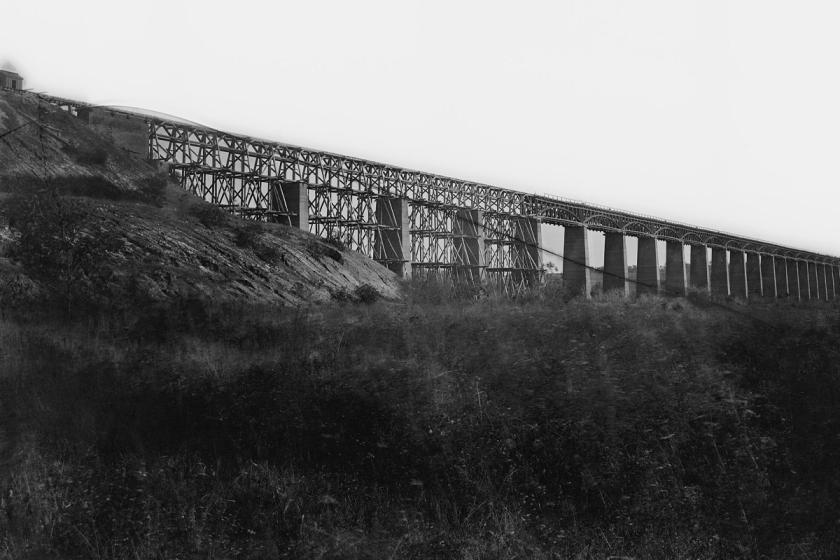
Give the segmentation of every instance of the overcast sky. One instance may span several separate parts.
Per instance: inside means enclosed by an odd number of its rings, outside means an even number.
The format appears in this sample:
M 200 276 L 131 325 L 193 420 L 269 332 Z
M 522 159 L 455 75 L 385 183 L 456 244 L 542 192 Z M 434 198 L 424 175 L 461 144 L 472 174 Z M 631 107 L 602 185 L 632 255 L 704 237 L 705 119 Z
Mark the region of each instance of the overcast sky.
M 227 130 L 521 190 L 552 194 L 694 224 L 840 256 L 840 224 L 837 219 L 840 177 L 840 1 L 711 0 L 502 2 L 404 1 L 189 2 L 176 0 L 131 2 L 2 0 L 0 57 L 13 61 L 31 89 L 92 102 L 154 109 Z

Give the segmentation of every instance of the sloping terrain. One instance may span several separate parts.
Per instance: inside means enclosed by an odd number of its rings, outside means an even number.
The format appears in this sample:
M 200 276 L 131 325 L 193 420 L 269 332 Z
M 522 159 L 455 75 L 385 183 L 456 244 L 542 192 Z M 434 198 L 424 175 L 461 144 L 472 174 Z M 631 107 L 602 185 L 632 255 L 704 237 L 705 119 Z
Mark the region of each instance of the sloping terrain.
M 257 303 L 296 305 L 345 297 L 364 284 L 386 298 L 398 297 L 397 278 L 389 270 L 359 254 L 327 243 L 307 233 L 284 225 L 255 223 L 231 216 L 185 192 L 167 178 L 156 165 L 134 157 L 115 146 L 78 119 L 31 96 L 7 93 L 0 94 L 0 298 L 37 297 L 39 287 L 10 254 L 16 233 L 13 199 L 39 192 L 58 193 L 63 208 L 71 209 L 82 221 L 80 235 L 107 239 L 107 248 L 99 258 L 106 269 L 109 293 L 156 301 L 190 297 Z

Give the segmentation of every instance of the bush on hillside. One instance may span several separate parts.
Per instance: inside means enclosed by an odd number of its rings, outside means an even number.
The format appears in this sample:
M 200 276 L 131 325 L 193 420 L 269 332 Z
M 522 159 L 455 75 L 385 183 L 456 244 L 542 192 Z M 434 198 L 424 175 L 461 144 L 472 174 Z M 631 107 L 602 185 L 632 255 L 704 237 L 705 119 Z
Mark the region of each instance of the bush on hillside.
M 340 250 L 323 240 L 314 238 L 309 238 L 306 243 L 306 251 L 313 257 L 319 259 L 327 257 L 339 263 L 343 263 L 343 256 Z
M 207 228 L 215 228 L 227 224 L 229 218 L 229 214 L 217 206 L 209 203 L 199 202 L 190 207 L 188 211 L 190 215 L 196 218 Z

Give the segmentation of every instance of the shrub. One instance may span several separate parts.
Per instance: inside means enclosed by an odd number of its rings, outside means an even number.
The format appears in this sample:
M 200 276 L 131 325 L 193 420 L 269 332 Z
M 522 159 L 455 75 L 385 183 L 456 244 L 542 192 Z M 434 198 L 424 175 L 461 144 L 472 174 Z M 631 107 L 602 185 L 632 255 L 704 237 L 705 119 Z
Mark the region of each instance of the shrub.
M 262 241 L 258 241 L 252 248 L 256 256 L 268 264 L 276 264 L 281 257 L 281 253 L 277 248 Z
M 227 224 L 229 218 L 229 214 L 217 206 L 209 203 L 201 202 L 190 207 L 188 211 L 190 215 L 196 217 L 205 227 L 212 228 L 218 227 Z
M 166 175 L 162 174 L 142 178 L 139 183 L 139 195 L 141 200 L 159 207 L 163 205 L 166 189 L 169 179 Z
M 266 242 L 263 238 L 263 226 L 258 222 L 247 220 L 246 222 L 236 227 L 234 231 L 234 241 L 238 247 L 251 249 L 257 257 L 269 264 L 274 264 L 280 259 L 281 253 L 276 247 Z
M 325 241 L 315 238 L 308 238 L 306 244 L 306 248 L 308 253 L 315 258 L 321 259 L 319 258 L 327 257 L 339 263 L 343 262 L 343 256 L 340 251 L 326 243 Z
M 263 230 L 260 223 L 252 221 L 245 221 L 247 222 L 237 225 L 234 231 L 234 240 L 237 246 L 247 248 L 252 248 L 259 243 Z
M 365 304 L 370 304 L 374 303 L 380 299 L 380 294 L 374 287 L 366 283 L 358 286 L 353 290 L 353 296 L 356 301 Z
M 329 235 L 324 241 L 328 244 L 332 246 L 341 251 L 347 250 L 346 246 L 339 236 L 335 235 Z

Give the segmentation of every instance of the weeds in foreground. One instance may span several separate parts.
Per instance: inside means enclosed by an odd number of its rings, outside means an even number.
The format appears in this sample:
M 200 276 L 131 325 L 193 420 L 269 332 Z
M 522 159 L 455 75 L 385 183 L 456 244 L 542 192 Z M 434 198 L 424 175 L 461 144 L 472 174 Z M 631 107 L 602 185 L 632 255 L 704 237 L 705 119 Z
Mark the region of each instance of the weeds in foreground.
M 822 558 L 837 553 L 839 431 L 838 324 L 835 309 L 756 308 L 761 320 L 680 300 L 613 301 L 606 295 L 591 302 L 506 302 L 490 298 L 477 302 L 346 305 L 308 310 L 234 309 L 194 301 L 172 307 L 90 317 L 69 324 L 61 317 L 9 316 L 0 323 L 0 396 L 19 433 L 13 453 L 0 454 L 3 506 L 0 516 L 0 557 L 17 558 L 38 550 L 76 558 L 273 557 L 304 558 L 528 558 L 628 556 L 649 558 L 784 557 Z

